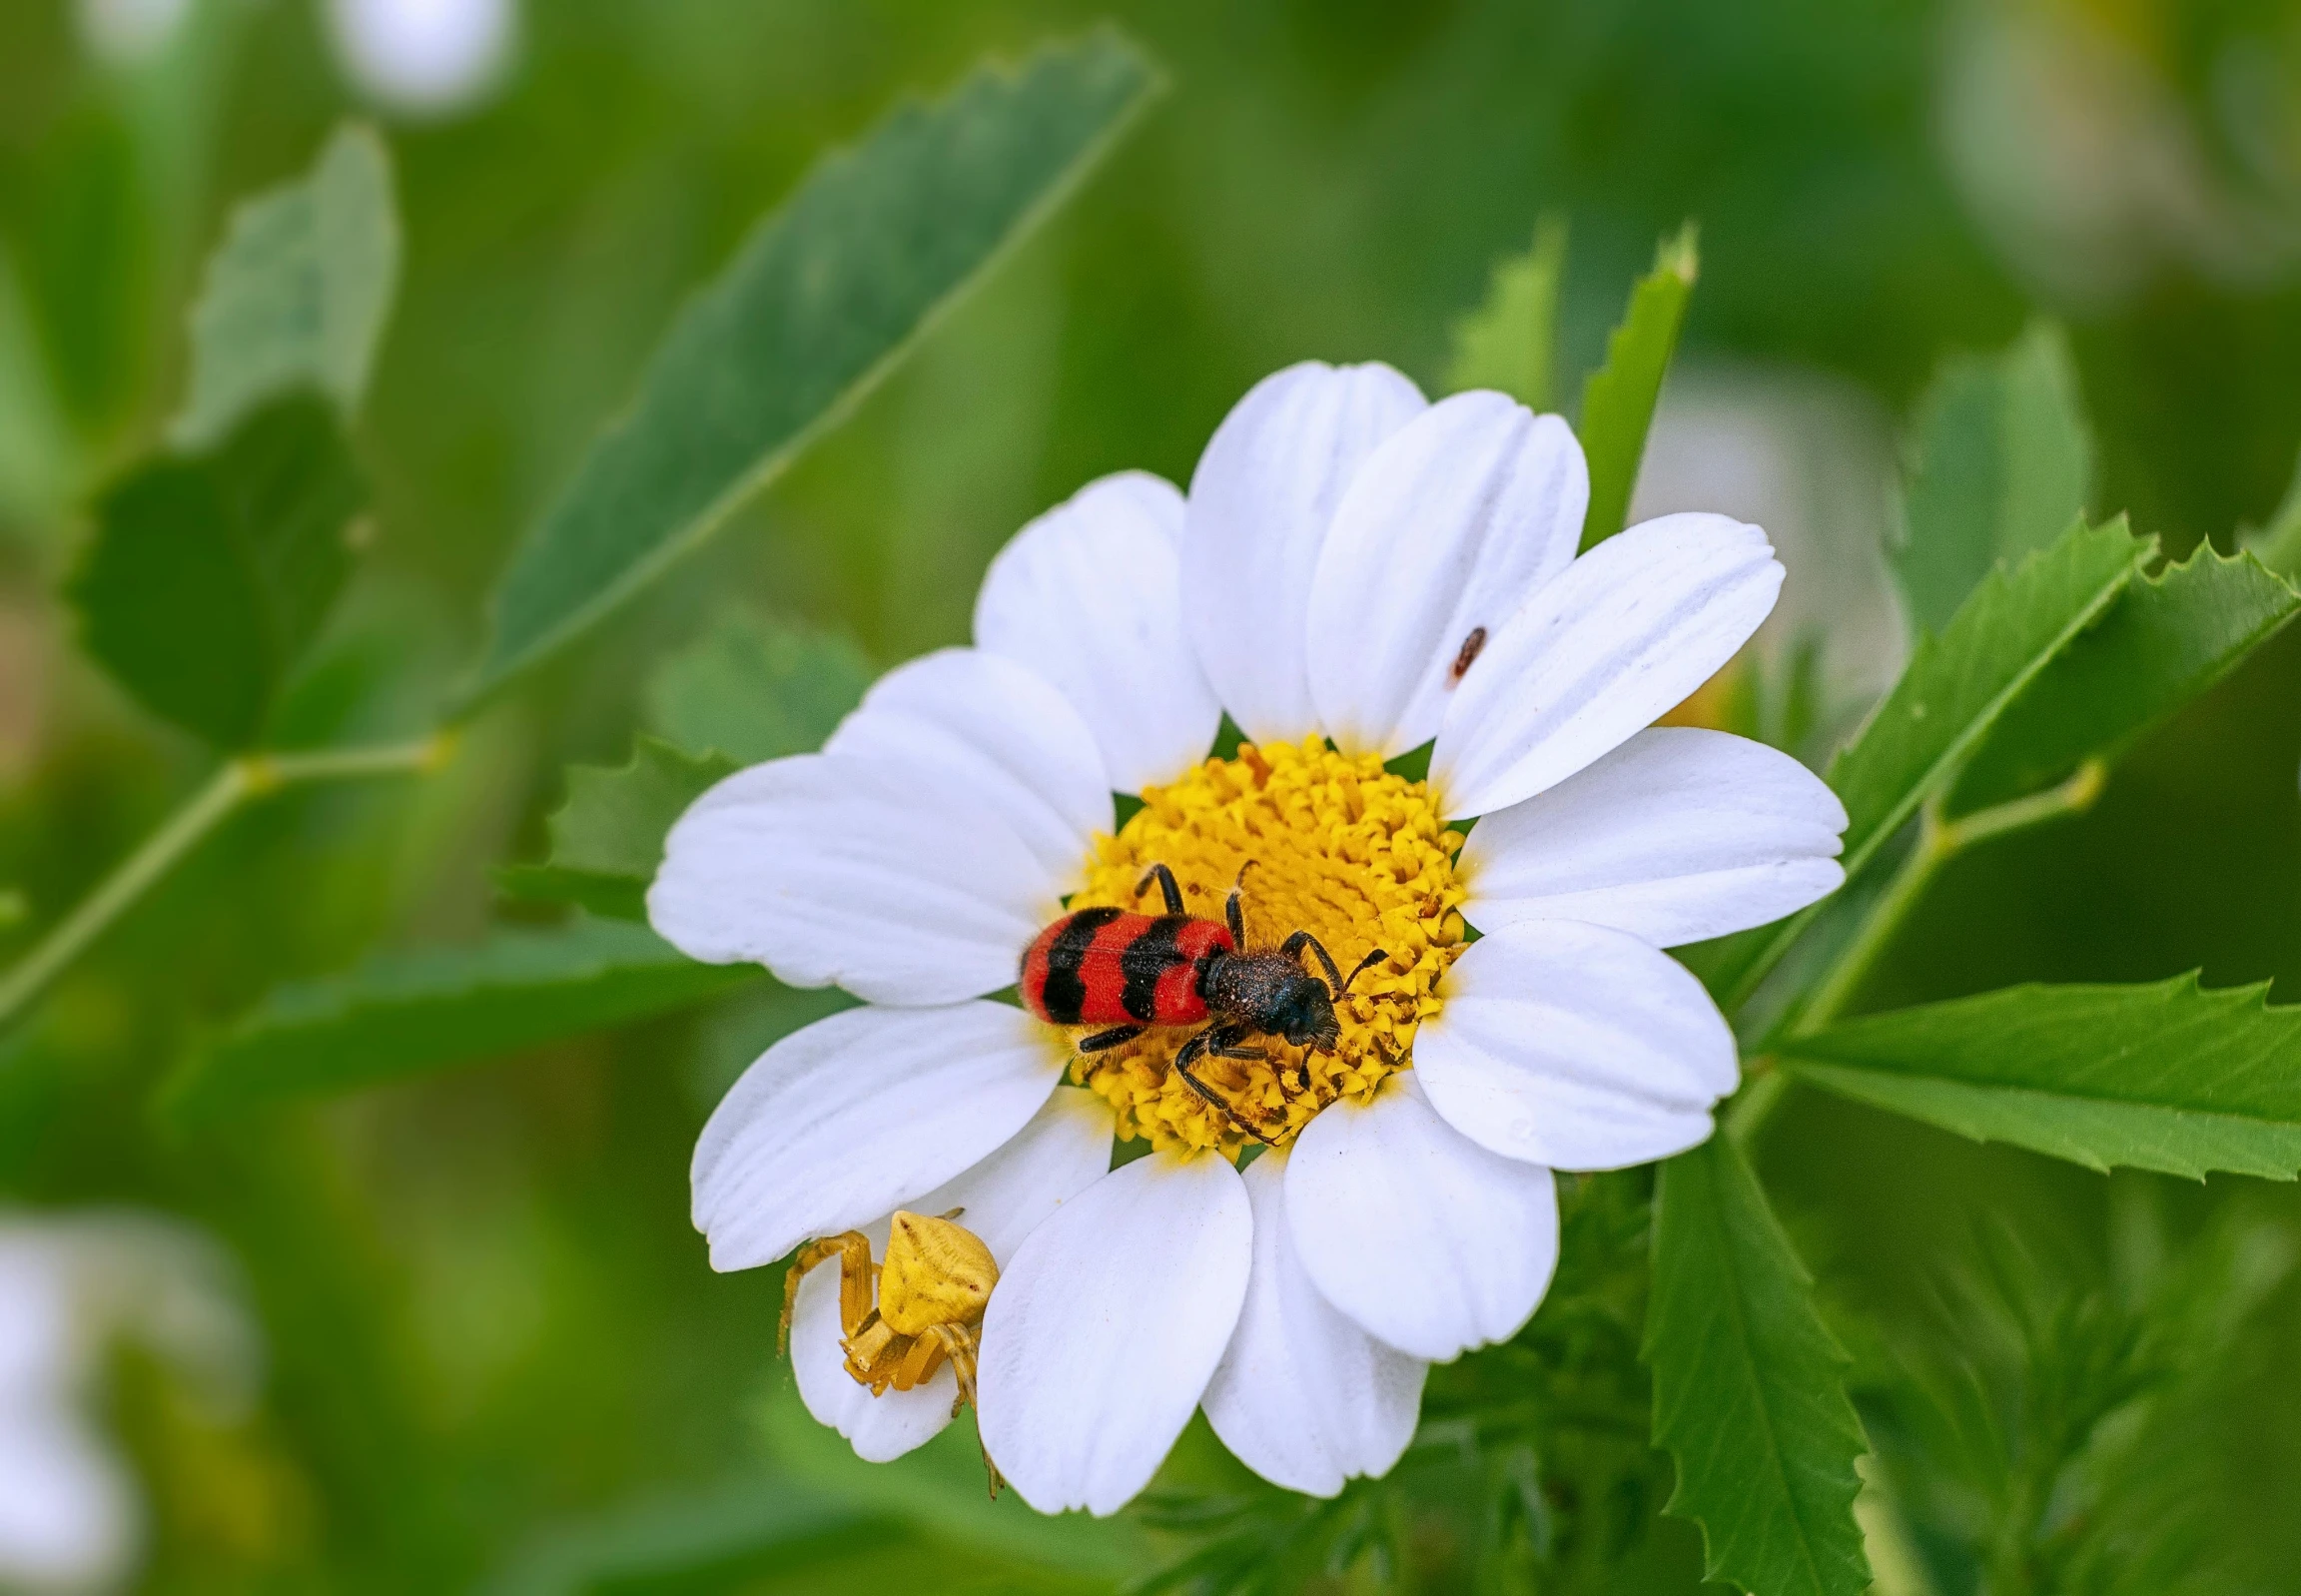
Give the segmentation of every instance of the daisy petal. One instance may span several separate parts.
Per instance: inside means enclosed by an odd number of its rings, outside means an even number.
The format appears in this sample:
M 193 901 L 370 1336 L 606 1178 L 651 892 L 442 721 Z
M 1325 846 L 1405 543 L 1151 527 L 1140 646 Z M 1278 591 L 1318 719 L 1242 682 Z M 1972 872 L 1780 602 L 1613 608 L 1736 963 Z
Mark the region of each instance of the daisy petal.
M 874 1003 L 939 1005 L 1001 989 L 1015 981 L 1021 955 L 1039 929 L 1060 913 L 1060 882 L 1005 821 L 964 794 L 942 792 L 913 765 L 839 755 L 802 755 L 741 770 L 707 791 L 673 827 L 647 903 L 657 933 L 692 957 L 709 962 L 758 961 L 789 986 L 837 985 Z
M 801 1283 L 792 1323 L 790 1347 L 793 1374 L 805 1406 L 816 1419 L 849 1440 L 858 1456 L 869 1462 L 887 1462 L 924 1444 L 951 1422 L 957 1393 L 956 1375 L 948 1362 L 926 1381 L 906 1392 L 889 1389 L 877 1397 L 846 1373 L 840 1321 L 840 1266 L 834 1259 L 817 1266 Z M 889 1225 L 883 1221 L 875 1228 L 874 1251 L 883 1253 Z
M 1593 762 L 1692 693 L 1731 658 L 1770 612 L 1784 576 L 1761 529 L 1714 514 L 1668 515 L 1633 527 L 1599 544 L 1538 590 L 1490 639 L 1453 697 L 1436 740 L 1429 776 L 1454 816 L 1485 815 L 1533 796 Z
M 989 1157 L 945 1185 L 906 1203 L 914 1211 L 933 1215 L 963 1209 L 957 1220 L 983 1240 L 1003 1268 L 1033 1229 L 1109 1172 L 1115 1131 L 1113 1111 L 1103 1098 L 1084 1088 L 1058 1087 L 1028 1125 Z
M 1555 1182 L 1548 1170 L 1487 1152 L 1445 1123 L 1423 1096 L 1418 1069 L 1390 1077 L 1370 1105 L 1338 1102 L 1309 1123 L 1295 1145 L 1285 1176 L 1288 1223 L 1297 1253 L 1319 1293 L 1373 1336 L 1414 1356 L 1437 1362 L 1515 1333 L 1537 1306 L 1556 1262 L 1558 1241 Z
M 1218 726 L 1221 710 L 1191 648 L 1182 617 L 1178 553 L 1184 512 L 1182 494 L 1163 479 L 1141 471 L 1101 478 L 1026 526 L 992 562 L 977 598 L 973 633 L 981 649 L 1018 661 L 1061 690 L 1095 732 L 1112 787 L 1129 793 L 1167 780 L 1208 753 Z
M 1847 813 L 1831 788 L 1793 757 L 1749 739 L 1695 727 L 1656 727 L 1637 734 L 1619 748 L 1545 792 L 1480 819 L 1459 859 L 1470 893 L 1463 916 L 1485 933 L 1527 920 L 1572 920 L 1613 927 L 1657 947 L 1678 946 L 1769 923 L 1825 897 L 1844 880 L 1838 860 Z
M 861 1008 L 828 1017 L 778 1042 L 750 1067 L 715 1110 L 698 1140 L 691 1170 L 694 1223 L 709 1238 L 712 1266 L 725 1271 L 768 1263 L 806 1239 L 860 1226 L 905 1205 L 989 1156 L 1033 1120 L 1060 1080 L 1063 1056 L 1047 1028 L 1009 1005 L 979 1001 L 932 1009 Z
M 1420 392 L 1404 377 L 1382 364 L 1340 368 L 1305 362 L 1263 379 L 1233 407 L 1209 440 L 1190 482 L 1181 552 L 1182 610 L 1199 660 L 1219 699 L 1248 737 L 1260 741 L 1294 740 L 1320 728 L 1307 677 L 1306 628 L 1313 577 L 1332 517 L 1360 466 L 1381 441 L 1426 407 Z
M 1202 1400 L 1216 1434 L 1236 1457 L 1274 1484 L 1313 1495 L 1331 1498 L 1351 1476 L 1381 1476 L 1394 1464 L 1414 1432 L 1427 1364 L 1373 1339 L 1320 1295 L 1297 1257 L 1285 1217 L 1285 1155 L 1268 1152 L 1242 1172 L 1254 1214 L 1253 1269 L 1238 1324 Z
M 994 1290 L 986 1316 L 979 1386 L 982 1436 L 1001 1473 L 1042 1513 L 1084 1507 L 1099 1516 L 1115 1512 L 1147 1485 L 1195 1408 L 1235 1326 L 1249 1274 L 1253 1227 L 1250 1203 L 1236 1171 L 1216 1157 L 1181 1159 L 1161 1153 L 1116 1169 L 1031 1233 Z
M 948 648 L 909 662 L 882 677 L 824 745 L 826 754 L 913 764 L 937 796 L 963 798 L 1005 819 L 1052 879 L 1072 888 L 1092 837 L 1113 826 L 1112 790 L 1093 733 L 1069 700 L 1027 666 L 979 649 Z
M 1435 1110 L 1460 1133 L 1495 1154 L 1553 1168 L 1604 1171 L 1649 1162 L 1698 1145 L 1712 1133 L 1711 1109 L 1739 1080 L 1736 1045 L 1728 1024 L 1698 980 L 1680 964 L 1627 933 L 1573 922 L 1532 920 L 1494 932 L 1470 945 L 1443 978 L 1444 1008 L 1416 1032 L 1414 1071 Z
M 1108 1171 L 1113 1135 L 1113 1116 L 1106 1102 L 1084 1089 L 1059 1087 L 1024 1130 L 977 1165 L 908 1205 L 915 1211 L 938 1214 L 961 1208 L 960 1218 L 1004 1264 L 1031 1229 Z M 793 1319 L 791 1353 L 795 1378 L 810 1413 L 848 1439 L 865 1461 L 887 1461 L 924 1443 L 950 1422 L 957 1392 L 955 1375 L 947 1364 L 929 1381 L 909 1392 L 888 1390 L 876 1398 L 845 1371 L 839 1316 L 839 1266 L 827 1260 L 803 1280 Z M 891 1223 L 891 1212 L 863 1228 L 877 1258 L 884 1259 Z
M 1590 490 L 1581 448 L 1560 416 L 1538 415 L 1497 392 L 1467 392 L 1439 400 L 1382 441 L 1358 471 L 1336 513 L 1311 585 L 1306 642 L 1309 683 L 1324 729 L 1347 752 L 1402 753 L 1433 738 L 1458 680 L 1454 667 L 1467 646 L 1473 655 L 1532 592 L 1574 560 Z

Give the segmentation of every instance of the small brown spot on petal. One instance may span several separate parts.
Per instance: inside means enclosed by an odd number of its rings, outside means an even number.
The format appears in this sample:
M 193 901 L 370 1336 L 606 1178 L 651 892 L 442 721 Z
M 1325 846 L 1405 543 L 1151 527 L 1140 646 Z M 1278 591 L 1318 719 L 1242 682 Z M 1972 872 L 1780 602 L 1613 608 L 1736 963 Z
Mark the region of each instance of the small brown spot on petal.
M 1457 683 L 1462 679 L 1481 651 L 1487 639 L 1487 630 L 1483 625 L 1472 629 L 1465 638 L 1455 658 L 1450 671 L 1449 684 Z

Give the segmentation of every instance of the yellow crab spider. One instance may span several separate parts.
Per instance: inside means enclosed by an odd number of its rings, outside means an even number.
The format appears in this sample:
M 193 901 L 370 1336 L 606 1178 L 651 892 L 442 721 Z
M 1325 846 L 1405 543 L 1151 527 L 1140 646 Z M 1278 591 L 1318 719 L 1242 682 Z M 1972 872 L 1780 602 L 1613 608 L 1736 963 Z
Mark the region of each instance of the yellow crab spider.
M 884 1263 L 873 1263 L 870 1238 L 853 1230 L 811 1241 L 799 1250 L 786 1276 L 777 1351 L 786 1353 L 801 1280 L 810 1269 L 836 1256 L 840 1263 L 840 1315 L 846 1372 L 878 1397 L 890 1389 L 909 1391 L 932 1377 L 948 1359 L 959 1385 L 952 1416 L 975 1402 L 980 1325 L 999 1272 L 992 1252 L 979 1237 L 955 1222 L 965 1209 L 955 1208 L 937 1217 L 898 1210 L 893 1216 Z M 1003 1482 L 986 1450 L 985 1461 L 994 1498 Z

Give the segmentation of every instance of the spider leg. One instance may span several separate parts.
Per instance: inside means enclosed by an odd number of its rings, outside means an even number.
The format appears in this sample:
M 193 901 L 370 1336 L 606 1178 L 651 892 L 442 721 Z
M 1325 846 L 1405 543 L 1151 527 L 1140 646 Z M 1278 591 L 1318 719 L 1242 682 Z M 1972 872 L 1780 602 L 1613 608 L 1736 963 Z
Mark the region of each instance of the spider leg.
M 1222 1114 L 1229 1123 L 1246 1135 L 1267 1146 L 1274 1146 L 1267 1137 L 1246 1122 L 1229 1104 L 1202 1081 L 1190 1073 L 1190 1065 L 1209 1051 L 1210 1038 L 1215 1031 L 1227 1031 L 1222 1026 L 1200 1032 L 1189 1039 L 1175 1056 L 1172 1066 L 1175 1072 L 1202 1100 Z
M 1163 863 L 1152 864 L 1134 890 L 1138 899 L 1154 880 L 1159 884 L 1167 913 L 1179 915 L 1185 913 L 1182 895 L 1176 880 L 1168 866 Z
M 930 1379 L 940 1367 L 946 1355 L 944 1342 L 934 1333 L 925 1333 L 911 1340 L 890 1378 L 891 1387 L 898 1391 L 908 1391 Z
M 977 1331 L 969 1327 L 953 1325 L 936 1325 L 933 1332 L 953 1366 L 959 1389 L 953 1408 L 954 1418 L 963 1407 L 977 1404 L 976 1386 L 978 1341 Z M 1004 1481 L 985 1447 L 982 1454 L 987 1473 L 991 1496 L 995 1501 Z
M 1122 1046 L 1141 1036 L 1147 1028 L 1139 1025 L 1118 1027 L 1091 1035 L 1080 1040 L 1076 1045 L 1077 1053 L 1084 1055 L 1091 1054 Z
M 876 1344 L 867 1360 L 858 1357 L 859 1348 L 851 1348 L 847 1365 L 850 1375 L 870 1389 L 874 1397 L 882 1395 L 898 1378 L 907 1360 L 917 1349 L 916 1339 L 887 1331 L 885 1340 Z M 884 1330 L 882 1320 L 879 1327 Z
M 810 1269 L 836 1255 L 841 1263 L 841 1321 L 843 1338 L 852 1338 L 872 1309 L 876 1276 L 869 1238 L 853 1230 L 809 1242 L 799 1250 L 785 1276 L 784 1302 L 778 1326 L 777 1355 L 788 1353 L 789 1335 L 802 1278 Z
M 1306 946 L 1326 973 L 1330 995 L 1337 999 L 1341 996 L 1344 984 L 1335 963 L 1319 941 L 1307 930 L 1295 930 L 1281 946 L 1280 953 L 1289 959 L 1297 957 Z

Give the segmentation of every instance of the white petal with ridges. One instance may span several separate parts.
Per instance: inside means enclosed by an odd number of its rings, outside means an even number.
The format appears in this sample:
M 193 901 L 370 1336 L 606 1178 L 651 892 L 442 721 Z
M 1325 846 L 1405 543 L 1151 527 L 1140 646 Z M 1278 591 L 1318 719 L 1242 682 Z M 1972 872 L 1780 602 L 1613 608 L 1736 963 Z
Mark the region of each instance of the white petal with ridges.
M 979 649 L 948 648 L 909 662 L 884 675 L 825 743 L 825 754 L 915 765 L 934 800 L 962 802 L 1002 817 L 1064 892 L 1075 888 L 1091 838 L 1113 827 L 1112 788 L 1093 734 L 1071 701 L 1026 665 Z
M 1108 1171 L 1113 1135 L 1113 1113 L 1103 1100 L 1082 1088 L 1059 1088 L 1024 1130 L 979 1164 L 908 1205 L 914 1211 L 938 1215 L 959 1207 L 958 1221 L 979 1235 L 1003 1266 L 1032 1229 Z M 839 1262 L 835 1259 L 820 1264 L 803 1280 L 792 1326 L 791 1353 L 795 1378 L 809 1412 L 850 1440 L 865 1461 L 887 1461 L 922 1444 L 949 1423 L 958 1386 L 949 1365 L 911 1392 L 887 1391 L 876 1397 L 846 1372 L 839 1319 Z M 883 1261 L 893 1213 L 864 1226 L 876 1258 Z
M 1698 980 L 1679 963 L 1625 932 L 1571 922 L 1532 920 L 1491 933 L 1466 948 L 1440 984 L 1443 1010 L 1420 1027 L 1415 1038 L 1415 1073 L 1434 1108 L 1460 1133 L 1495 1154 L 1553 1168 L 1582 1171 L 1622 1168 L 1667 1157 L 1705 1141 L 1712 1129 L 1711 1110 L 1738 1082 L 1738 1050 L 1727 1022 Z
M 1620 929 L 1658 947 L 1678 946 L 1769 923 L 1826 896 L 1844 880 L 1838 857 L 1848 816 L 1826 783 L 1789 755 L 1748 739 L 1700 728 L 1656 727 L 1637 734 L 1613 752 L 1534 798 L 1482 817 L 1462 852 L 1458 867 L 1470 890 L 1463 916 L 1484 933 L 1529 920 L 1573 920 Z
M 1691 694 L 1729 661 L 1770 612 L 1784 576 L 1761 529 L 1714 514 L 1677 514 L 1642 523 L 1602 542 L 1537 591 L 1489 640 L 1449 706 L 1433 750 L 1430 778 L 1452 817 L 1483 815 L 1530 798 L 1594 762 Z
M 1149 1482 L 1192 1413 L 1231 1336 L 1248 1281 L 1253 1233 L 1251 1206 L 1236 1171 L 1214 1156 L 1183 1159 L 1159 1153 L 1115 1170 L 1033 1231 L 1004 1273 L 987 1310 L 980 1384 L 982 1434 L 991 1457 L 1025 1500 L 1044 1513 L 1084 1507 L 1098 1515 L 1116 1512 Z
M 1558 1238 L 1555 1181 L 1547 1169 L 1495 1155 L 1464 1137 L 1433 1111 L 1415 1078 L 1419 1069 L 1389 1077 L 1369 1106 L 1340 1101 L 1312 1119 L 1295 1144 L 1285 1176 L 1288 1222 L 1298 1255 L 1320 1294 L 1369 1333 L 1404 1352 L 1436 1362 L 1511 1335 L 1533 1314 L 1556 1264 Z
M 1266 1153 L 1242 1172 L 1254 1214 L 1253 1270 L 1236 1330 L 1202 1400 L 1213 1430 L 1235 1456 L 1276 1485 L 1329 1498 L 1351 1477 L 1384 1475 L 1400 1455 L 1415 1430 L 1426 1363 L 1374 1339 L 1317 1292 L 1295 1251 L 1285 1213 L 1284 1153 Z
M 1015 982 L 1022 953 L 1039 930 L 1061 912 L 1059 882 L 1004 818 L 957 790 L 941 790 L 933 772 L 912 763 L 825 754 L 795 756 L 742 770 L 708 790 L 674 825 L 648 899 L 649 922 L 672 945 L 705 962 L 758 961 L 789 986 L 837 985 L 873 1002 L 930 1006 L 999 990 Z
M 933 1215 L 963 1208 L 956 1221 L 981 1237 L 1003 1268 L 1032 1230 L 1109 1172 L 1115 1131 L 1112 1107 L 1094 1092 L 1078 1087 L 1059 1087 L 1024 1129 L 992 1155 L 948 1183 L 906 1203 L 912 1211 Z
M 835 1259 L 819 1264 L 801 1283 L 793 1319 L 790 1346 L 793 1374 L 804 1404 L 815 1418 L 848 1439 L 859 1457 L 871 1462 L 891 1461 L 932 1439 L 951 1421 L 957 1393 L 956 1376 L 947 1362 L 933 1377 L 907 1392 L 890 1389 L 877 1396 L 846 1373 L 841 1343 L 839 1262 Z M 875 1253 L 883 1253 L 888 1224 L 882 1220 L 874 1238 Z
M 1339 368 L 1305 362 L 1272 375 L 1251 389 L 1219 425 L 1199 459 L 1189 487 L 1181 556 L 1182 611 L 1199 661 L 1219 700 L 1250 739 L 1292 741 L 1320 728 L 1307 674 L 1306 633 L 1312 582 L 1332 518 L 1359 468 L 1381 442 L 1427 406 L 1418 390 L 1398 372 L 1378 364 Z
M 1112 787 L 1127 793 L 1169 780 L 1209 752 L 1221 712 L 1185 632 L 1178 560 L 1185 503 L 1179 490 L 1159 477 L 1132 470 L 1099 479 L 1022 529 L 993 560 L 978 594 L 973 631 L 978 647 L 1026 665 L 1067 697 L 1095 733 Z
M 859 1008 L 829 1017 L 775 1043 L 729 1091 L 699 1137 L 691 1170 L 694 1223 L 709 1239 L 713 1267 L 727 1271 L 772 1262 L 804 1240 L 860 1226 L 911 1202 L 988 1157 L 1031 1122 L 1057 1086 L 1065 1057 L 1056 1034 L 1011 1005 L 977 1001 L 930 1009 Z
M 1582 450 L 1560 416 L 1538 415 L 1501 394 L 1477 390 L 1440 399 L 1385 439 L 1361 467 L 1336 512 L 1312 583 L 1306 641 L 1309 682 L 1324 729 L 1344 751 L 1396 756 L 1432 739 L 1460 679 L 1453 668 L 1475 636 L 1479 646 L 1543 583 L 1575 558 L 1589 492 Z

